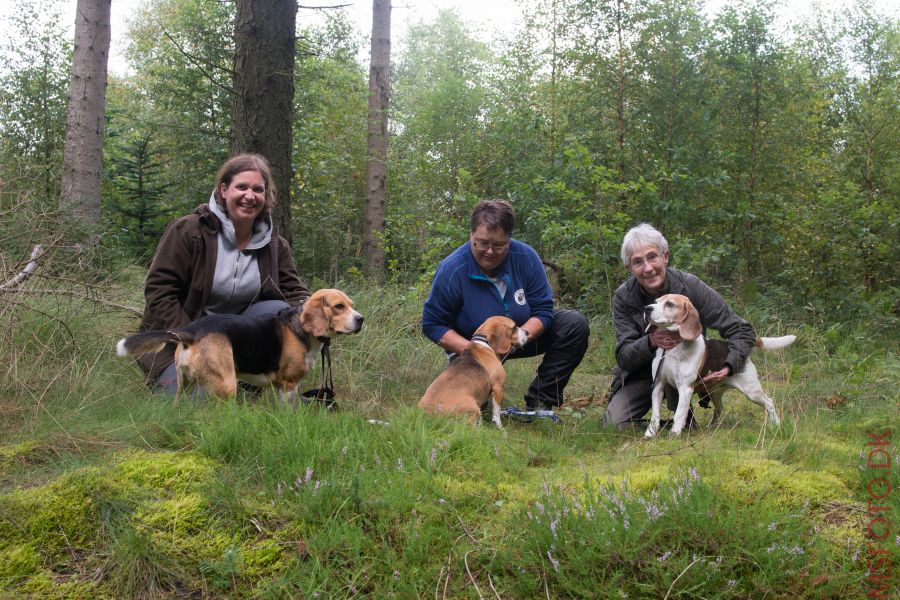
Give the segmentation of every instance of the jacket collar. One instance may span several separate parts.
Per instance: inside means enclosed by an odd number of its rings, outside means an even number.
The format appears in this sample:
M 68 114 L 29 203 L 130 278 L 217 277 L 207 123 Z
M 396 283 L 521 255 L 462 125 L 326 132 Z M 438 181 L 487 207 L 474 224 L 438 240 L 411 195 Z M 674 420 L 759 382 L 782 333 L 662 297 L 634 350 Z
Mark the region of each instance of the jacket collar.
M 217 234 L 221 228 L 221 224 L 219 220 L 212 212 L 209 207 L 208 202 L 200 205 L 195 209 L 194 213 L 198 215 L 201 226 L 209 232 L 213 234 Z
M 664 293 L 669 293 L 684 294 L 686 289 L 682 272 L 670 267 L 666 267 L 666 289 Z M 632 299 L 636 306 L 642 307 L 647 304 L 648 297 L 636 278 L 632 274 L 627 282 L 629 292 L 628 296 Z M 650 298 L 651 303 L 656 298 Z

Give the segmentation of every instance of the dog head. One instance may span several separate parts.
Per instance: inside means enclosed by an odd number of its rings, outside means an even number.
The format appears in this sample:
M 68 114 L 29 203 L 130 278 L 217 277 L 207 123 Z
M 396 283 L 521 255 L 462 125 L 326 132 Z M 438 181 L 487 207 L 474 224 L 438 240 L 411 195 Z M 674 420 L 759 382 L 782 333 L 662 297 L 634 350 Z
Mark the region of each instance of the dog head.
M 679 294 L 668 294 L 658 298 L 655 303 L 646 306 L 647 315 L 650 322 L 660 328 L 672 331 L 677 330 L 682 339 L 690 341 L 699 337 L 703 333 L 698 312 L 687 297 Z
M 512 319 L 502 316 L 489 317 L 474 333 L 485 336 L 490 347 L 499 355 L 503 355 L 507 354 L 512 350 L 513 346 L 521 346 L 527 341 L 527 337 L 524 331 L 519 328 Z
M 321 289 L 312 294 L 305 302 L 300 317 L 300 322 L 303 330 L 316 337 L 330 337 L 334 334 L 355 333 L 361 330 L 364 319 L 362 315 L 353 309 L 353 301 L 342 291 L 335 289 Z

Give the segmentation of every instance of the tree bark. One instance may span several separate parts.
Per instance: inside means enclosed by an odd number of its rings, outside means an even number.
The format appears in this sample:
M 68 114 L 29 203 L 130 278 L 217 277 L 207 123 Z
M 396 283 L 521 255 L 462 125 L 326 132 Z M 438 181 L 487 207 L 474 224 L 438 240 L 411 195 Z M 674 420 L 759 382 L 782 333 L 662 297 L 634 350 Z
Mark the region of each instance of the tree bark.
M 290 243 L 292 239 L 291 205 L 292 157 L 292 127 L 297 1 L 293 0 L 237 0 L 234 35 L 235 47 L 233 82 L 231 146 L 231 153 L 254 152 L 265 156 L 271 164 L 273 178 L 278 194 L 273 219 L 279 231 Z
M 60 207 L 87 225 L 96 226 L 100 220 L 100 201 L 108 56 L 111 36 L 110 25 L 111 0 L 77 0 L 74 47 L 69 93 L 61 186 Z
M 364 253 L 368 260 L 367 267 L 370 276 L 380 279 L 384 277 L 386 262 L 383 240 L 385 223 L 388 135 L 388 115 L 390 88 L 390 21 L 391 5 L 390 0 L 373 0 L 373 18 L 369 88 L 367 156 L 367 188 L 363 237 Z

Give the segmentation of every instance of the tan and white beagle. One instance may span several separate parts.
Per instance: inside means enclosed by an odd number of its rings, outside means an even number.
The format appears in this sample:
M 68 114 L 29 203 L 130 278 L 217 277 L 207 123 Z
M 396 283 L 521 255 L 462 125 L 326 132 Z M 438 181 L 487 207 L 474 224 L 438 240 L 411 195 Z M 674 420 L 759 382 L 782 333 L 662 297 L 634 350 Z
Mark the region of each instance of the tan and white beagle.
M 116 346 L 119 356 L 137 356 L 150 352 L 158 352 L 168 343 L 176 344 L 175 356 L 178 396 L 190 385 L 196 383 L 214 396 L 228 398 L 236 396 L 238 379 L 259 387 L 274 385 L 285 404 L 296 397 L 298 383 L 313 367 L 324 342 L 336 334 L 355 333 L 361 330 L 364 317 L 353 308 L 353 302 L 344 292 L 334 289 L 320 289 L 309 297 L 301 308 L 286 308 L 276 313 L 253 318 L 239 315 L 208 315 L 178 329 L 141 332 L 120 340 Z
M 658 350 L 656 360 L 662 359 L 657 369 L 651 396 L 652 405 L 650 422 L 644 437 L 654 437 L 660 432 L 660 410 L 665 388 L 672 387 L 678 391 L 678 403 L 671 432 L 676 436 L 683 430 L 690 407 L 691 398 L 696 386 L 704 387 L 700 379 L 707 374 L 724 368 L 728 348 L 727 343 L 721 340 L 704 340 L 698 312 L 687 297 L 679 294 L 669 294 L 661 297 L 653 304 L 647 306 L 648 320 L 657 327 L 671 331 L 678 331 L 682 341 L 675 347 L 667 351 Z M 738 390 L 753 402 L 766 408 L 771 425 L 780 423 L 773 400 L 762 391 L 756 366 L 748 358 L 739 372 L 730 375 L 722 381 L 705 390 L 715 409 L 711 424 L 717 424 L 722 415 L 722 395 L 728 387 Z M 789 335 L 780 337 L 757 337 L 756 346 L 765 350 L 773 350 L 787 347 L 795 341 L 796 336 Z
M 506 375 L 501 359 L 516 347 L 527 343 L 527 334 L 508 317 L 496 316 L 487 319 L 476 331 L 468 347 L 429 385 L 418 406 L 427 412 L 468 415 L 469 423 L 476 423 L 481 414 L 482 407 L 488 400 L 492 400 L 492 422 L 501 428 L 500 409 L 504 396 L 503 391 Z

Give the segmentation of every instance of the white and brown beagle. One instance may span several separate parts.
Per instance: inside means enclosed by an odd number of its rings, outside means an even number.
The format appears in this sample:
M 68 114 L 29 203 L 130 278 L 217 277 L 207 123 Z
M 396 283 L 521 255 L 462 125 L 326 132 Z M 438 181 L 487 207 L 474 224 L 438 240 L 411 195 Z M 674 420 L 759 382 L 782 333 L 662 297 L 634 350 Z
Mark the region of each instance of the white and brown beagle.
M 503 391 L 506 375 L 501 359 L 515 347 L 527 342 L 527 334 L 508 317 L 496 316 L 487 319 L 476 331 L 467 347 L 429 386 L 418 404 L 426 412 L 468 415 L 469 423 L 476 423 L 486 402 L 492 399 L 492 422 L 501 428 L 500 409 L 504 395 Z
M 684 428 L 695 386 L 704 387 L 700 379 L 707 374 L 724 368 L 728 347 L 726 342 L 719 340 L 704 340 L 700 318 L 695 308 L 687 297 L 677 294 L 668 294 L 659 298 L 656 303 L 646 306 L 649 321 L 658 328 L 679 332 L 682 342 L 668 351 L 658 350 L 657 359 L 663 358 L 657 369 L 651 396 L 652 408 L 650 423 L 644 437 L 654 437 L 660 432 L 660 410 L 665 388 L 672 387 L 678 391 L 678 403 L 671 432 L 677 436 Z M 722 415 L 722 395 L 726 388 L 735 388 L 753 402 L 765 407 L 771 424 L 780 424 L 773 400 L 762 391 L 756 367 L 748 357 L 739 373 L 732 374 L 706 391 L 715 408 L 711 424 L 717 423 Z M 793 343 L 797 336 L 788 335 L 780 337 L 757 337 L 756 346 L 765 350 L 781 349 Z
M 178 395 L 195 382 L 214 396 L 228 398 L 236 397 L 238 379 L 258 387 L 274 385 L 285 403 L 295 398 L 299 381 L 312 369 L 324 342 L 336 334 L 360 332 L 364 317 L 353 308 L 353 302 L 344 292 L 334 289 L 320 289 L 309 297 L 301 308 L 286 308 L 274 314 L 251 317 L 236 315 L 211 315 L 203 317 L 184 327 L 175 329 L 142 332 L 120 340 L 116 346 L 119 356 L 135 356 L 160 350 L 168 343 L 176 343 L 175 358 Z

